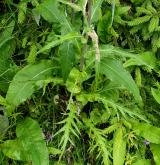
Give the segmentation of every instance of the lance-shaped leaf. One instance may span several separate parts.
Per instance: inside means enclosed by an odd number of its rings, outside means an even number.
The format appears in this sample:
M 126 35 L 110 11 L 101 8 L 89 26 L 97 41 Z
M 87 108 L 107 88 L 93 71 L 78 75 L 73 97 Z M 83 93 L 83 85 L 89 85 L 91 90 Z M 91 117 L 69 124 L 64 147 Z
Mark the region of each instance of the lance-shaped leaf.
M 44 80 L 51 76 L 52 74 L 53 65 L 51 61 L 45 60 L 47 61 L 42 61 L 39 63 L 31 65 L 29 65 L 20 70 L 14 77 L 9 87 L 6 97 L 8 104 L 15 106 L 17 106 L 25 101 L 32 95 L 35 90 L 35 86 L 37 81 Z
M 130 91 L 134 96 L 137 101 L 140 102 L 142 101 L 139 91 L 138 87 L 137 86 L 131 76 L 123 67 L 121 63 L 117 60 L 110 58 L 106 58 L 102 59 L 99 66 L 100 70 L 100 74 L 101 73 L 107 76 L 107 78 L 108 78 L 112 81 L 122 86 L 123 87 L 124 87 Z
M 32 119 L 30 118 L 28 118 L 23 121 L 24 122 L 19 123 L 16 129 L 16 133 L 17 137 L 15 140 L 9 140 L 5 141 L 2 145 L 2 150 L 5 155 L 10 158 L 16 160 L 28 161 L 32 161 L 32 164 L 35 165 L 49 165 L 48 152 L 43 135 L 38 123 Z
M 160 90 L 158 89 L 151 88 L 151 92 L 155 100 L 160 104 Z
M 68 33 L 68 34 L 61 37 L 60 39 L 50 42 L 39 50 L 38 53 L 38 54 L 43 52 L 56 46 L 64 42 L 65 41 L 72 40 L 76 38 L 81 38 L 82 36 L 80 34 L 72 32 L 73 33 Z

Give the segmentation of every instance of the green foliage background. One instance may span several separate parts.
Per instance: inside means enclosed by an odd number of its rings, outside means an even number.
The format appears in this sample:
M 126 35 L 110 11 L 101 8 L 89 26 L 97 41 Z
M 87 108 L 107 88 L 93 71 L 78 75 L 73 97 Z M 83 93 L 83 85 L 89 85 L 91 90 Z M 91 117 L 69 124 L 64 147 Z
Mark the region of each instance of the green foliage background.
M 159 60 L 160 56 L 160 0 L 154 0 L 62 0 L 5 0 L 0 3 L 0 124 L 0 164 L 5 165 L 50 165 L 54 164 L 65 165 L 69 164 L 80 165 L 97 165 L 101 164 L 108 165 L 160 165 L 160 126 L 159 122 L 160 118 L 159 106 L 160 102 L 160 86 L 159 82 L 160 64 Z

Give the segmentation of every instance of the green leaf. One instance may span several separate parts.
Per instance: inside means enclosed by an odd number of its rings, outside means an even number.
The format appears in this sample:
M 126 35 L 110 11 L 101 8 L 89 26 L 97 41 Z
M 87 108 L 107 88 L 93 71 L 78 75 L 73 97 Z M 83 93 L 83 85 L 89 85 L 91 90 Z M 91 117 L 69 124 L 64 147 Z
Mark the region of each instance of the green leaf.
M 139 66 L 143 65 L 149 67 L 147 68 L 157 70 L 157 60 L 155 56 L 155 53 L 147 51 L 147 52 L 140 53 L 139 55 L 135 55 L 135 57 L 133 57 L 125 62 L 124 65 L 124 67 L 134 66 L 135 65 Z
M 17 138 L 14 140 L 9 140 L 5 141 L 2 145 L 2 150 L 5 155 L 10 158 L 16 160 L 28 161 L 32 161 L 32 164 L 35 165 L 49 165 L 48 152 L 43 135 L 38 123 L 32 119 L 31 118 L 27 118 L 22 122 L 17 125 L 16 132 Z
M 42 61 L 39 63 L 31 65 L 29 65 L 20 70 L 14 77 L 9 87 L 6 97 L 7 102 L 11 105 L 16 106 L 17 106 L 25 101 L 32 95 L 35 90 L 34 88 L 37 81 L 44 80 L 51 76 L 52 76 L 52 72 L 53 66 L 51 61 L 49 61 L 45 60 L 47 61 Z
M 125 160 L 126 150 L 126 142 L 124 138 L 123 137 L 123 129 L 121 128 L 117 128 L 119 129 L 115 132 L 113 146 L 113 165 L 123 165 Z
M 151 165 L 151 164 L 150 160 L 144 159 L 140 159 L 142 160 L 139 160 L 132 164 L 133 165 Z
M 126 88 L 127 89 L 132 93 L 133 93 L 134 96 L 137 101 L 140 102 L 142 101 L 139 91 L 138 87 L 137 86 L 129 73 L 125 70 L 120 62 L 114 59 L 108 58 L 104 58 L 106 59 L 101 60 L 99 67 L 100 69 L 100 73 L 105 74 L 109 79 L 117 84 L 121 85 L 121 86 Z
M 151 88 L 151 92 L 155 100 L 160 104 L 160 93 L 159 89 L 157 89 Z
M 97 18 L 98 12 L 99 11 L 103 1 L 105 0 L 96 0 L 92 7 L 91 20 L 92 23 L 96 21 L 97 21 L 97 20 L 98 16 Z
M 60 62 L 61 66 L 62 74 L 64 81 L 66 81 L 71 70 L 73 66 L 75 58 L 75 53 L 74 46 L 72 42 L 65 42 L 61 45 L 60 45 L 59 49 L 60 57 Z
M 132 125 L 133 129 L 137 135 L 141 136 L 150 142 L 157 144 L 160 144 L 160 137 L 159 139 L 160 135 L 160 128 L 156 127 L 146 123 L 142 123 L 134 122 Z M 149 131 L 150 130 L 152 131 Z
M 43 47 L 37 52 L 38 54 L 43 52 L 56 46 L 64 42 L 65 41 L 71 40 L 77 38 L 81 38 L 82 36 L 80 34 L 72 32 L 73 33 L 68 33 L 68 34 L 63 36 L 59 39 L 51 42 L 46 45 Z
M 81 86 L 83 81 L 87 80 L 88 78 L 88 76 L 86 72 L 80 72 L 78 69 L 74 68 L 73 68 L 70 73 L 68 78 L 66 82 L 66 86 L 68 91 L 74 94 L 80 93 L 82 87 Z
M 154 144 L 150 144 L 150 148 L 153 154 L 154 160 L 156 164 L 157 165 L 159 165 L 160 163 L 160 145 Z

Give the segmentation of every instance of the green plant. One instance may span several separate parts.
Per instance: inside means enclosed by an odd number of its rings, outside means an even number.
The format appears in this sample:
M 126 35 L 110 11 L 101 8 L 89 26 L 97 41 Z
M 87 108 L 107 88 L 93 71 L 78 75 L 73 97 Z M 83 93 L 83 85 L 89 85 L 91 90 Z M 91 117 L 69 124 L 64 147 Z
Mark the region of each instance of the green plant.
M 33 0 L 23 0 L 16 2 L 9 0 L 3 4 L 5 9 L 0 16 L 1 33 L 0 50 L 1 48 L 0 73 L 0 104 L 2 105 L 0 119 L 1 123 L 0 128 L 0 164 L 31 164 L 35 165 L 54 164 L 87 164 L 124 165 L 151 164 L 151 162 L 158 165 L 160 161 L 159 150 L 160 141 L 159 138 L 160 132 L 159 123 L 160 115 L 158 110 L 159 104 L 159 85 L 157 82 L 159 79 L 159 58 L 156 54 L 159 47 L 157 39 L 155 47 L 151 50 L 149 39 L 154 40 L 154 36 L 158 34 L 159 8 L 155 5 L 159 5 L 158 1 L 147 1 L 143 0 L 127 2 L 122 1 L 88 0 L 73 1 L 57 0 L 47 0 L 43 1 Z M 142 36 L 137 44 L 137 39 L 133 38 L 133 34 Z M 138 13 L 134 14 L 130 11 L 137 9 Z M 140 3 L 143 7 L 137 7 Z

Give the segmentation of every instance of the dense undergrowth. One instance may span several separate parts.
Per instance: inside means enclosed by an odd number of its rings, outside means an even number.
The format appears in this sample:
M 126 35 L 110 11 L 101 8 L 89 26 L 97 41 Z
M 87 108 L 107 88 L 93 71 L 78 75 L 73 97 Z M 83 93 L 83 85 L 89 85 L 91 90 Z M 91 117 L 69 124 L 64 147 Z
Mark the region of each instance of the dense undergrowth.
M 53 165 L 59 164 L 62 165 L 68 164 L 81 165 L 125 165 L 160 165 L 160 113 L 159 109 L 160 99 L 160 89 L 159 78 L 160 64 L 159 60 L 160 56 L 160 0 L 128 0 L 126 1 L 112 0 L 6 0 L 0 2 L 0 123 L 0 164 L 5 165 Z

